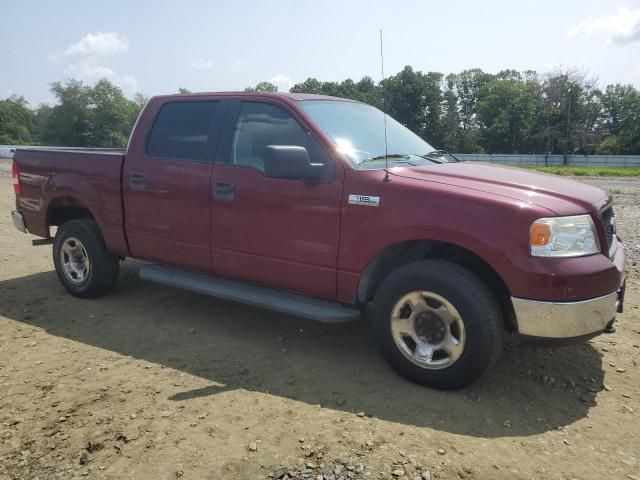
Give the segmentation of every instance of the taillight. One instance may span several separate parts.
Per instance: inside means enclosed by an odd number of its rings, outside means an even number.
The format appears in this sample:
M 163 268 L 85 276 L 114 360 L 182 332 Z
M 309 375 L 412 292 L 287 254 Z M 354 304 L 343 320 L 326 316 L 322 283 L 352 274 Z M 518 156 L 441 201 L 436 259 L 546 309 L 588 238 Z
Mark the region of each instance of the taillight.
M 19 170 L 18 166 L 14 161 L 12 165 L 12 171 L 13 183 L 15 194 L 21 194 L 21 188 L 19 176 Z

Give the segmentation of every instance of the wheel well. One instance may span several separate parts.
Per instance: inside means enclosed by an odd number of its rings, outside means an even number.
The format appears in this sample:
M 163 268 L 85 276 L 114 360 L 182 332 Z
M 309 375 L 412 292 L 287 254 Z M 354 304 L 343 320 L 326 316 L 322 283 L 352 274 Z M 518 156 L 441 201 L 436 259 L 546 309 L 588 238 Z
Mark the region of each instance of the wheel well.
M 61 197 L 54 200 L 49 206 L 47 214 L 47 227 L 54 226 L 59 226 L 68 221 L 81 218 L 94 219 L 94 218 L 90 211 L 86 206 L 76 199 L 72 197 Z
M 489 288 L 495 296 L 500 305 L 507 330 L 511 331 L 515 330 L 515 316 L 509 290 L 504 281 L 488 262 L 474 253 L 457 245 L 441 242 L 426 240 L 412 240 L 390 246 L 382 252 L 365 268 L 359 285 L 357 294 L 359 303 L 364 304 L 369 303 L 373 298 L 380 284 L 393 270 L 412 262 L 425 259 L 438 259 L 451 261 L 465 267 L 475 273 Z

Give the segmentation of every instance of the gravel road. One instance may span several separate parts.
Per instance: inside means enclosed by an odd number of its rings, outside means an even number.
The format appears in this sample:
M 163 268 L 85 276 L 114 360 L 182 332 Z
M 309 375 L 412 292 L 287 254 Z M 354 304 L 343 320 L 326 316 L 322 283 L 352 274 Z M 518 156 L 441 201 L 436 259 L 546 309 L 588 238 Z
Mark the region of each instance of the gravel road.
M 50 247 L 30 247 L 30 238 L 14 230 L 8 215 L 14 203 L 8 162 L 0 162 L 0 479 L 176 479 L 349 479 L 429 479 L 640 479 L 640 315 L 639 238 L 640 179 L 581 179 L 614 192 L 618 225 L 629 251 L 627 309 L 619 318 L 617 332 L 580 345 L 556 349 L 523 347 L 509 341 L 498 365 L 477 383 L 463 391 L 441 392 L 410 384 L 393 373 L 376 351 L 366 325 L 331 326 L 143 282 L 136 277 L 137 262 L 125 261 L 117 290 L 105 297 L 87 302 L 66 295 L 52 270 Z

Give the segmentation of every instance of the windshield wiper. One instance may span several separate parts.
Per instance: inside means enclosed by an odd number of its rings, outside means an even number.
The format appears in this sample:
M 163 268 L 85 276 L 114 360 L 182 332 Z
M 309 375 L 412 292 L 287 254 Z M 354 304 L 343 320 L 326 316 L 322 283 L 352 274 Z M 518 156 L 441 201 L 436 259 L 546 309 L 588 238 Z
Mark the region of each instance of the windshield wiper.
M 451 153 L 445 150 L 440 149 L 438 150 L 434 150 L 427 153 L 421 156 L 429 158 L 430 157 L 440 158 L 438 157 L 444 157 L 448 156 L 452 158 L 457 162 L 461 162 L 461 160 L 459 159 Z
M 413 154 L 391 154 L 387 155 L 381 155 L 365 159 L 359 162 L 358 165 L 371 162 L 375 162 L 387 159 L 391 159 L 397 162 L 402 163 L 408 163 L 415 166 L 416 164 L 408 160 L 412 157 L 419 157 L 417 158 L 428 160 L 434 163 L 444 163 L 441 161 L 434 157 L 431 157 L 427 155 Z
M 372 162 L 388 159 L 406 159 L 410 158 L 410 155 L 406 154 L 390 154 L 386 155 L 380 155 L 368 158 L 365 159 L 357 163 L 360 164 Z
M 439 150 L 435 150 L 424 154 L 401 154 L 397 153 L 385 155 L 380 155 L 367 158 L 359 162 L 358 165 L 374 162 L 378 162 L 386 160 L 392 160 L 396 163 L 406 163 L 415 166 L 420 165 L 414 161 L 410 161 L 411 157 L 417 157 L 416 159 L 428 160 L 429 161 L 437 164 L 448 163 L 442 158 L 443 154 L 438 153 L 445 151 Z M 452 155 L 447 153 L 449 155 L 457 161 L 460 161 Z M 434 155 L 434 152 L 439 152 Z

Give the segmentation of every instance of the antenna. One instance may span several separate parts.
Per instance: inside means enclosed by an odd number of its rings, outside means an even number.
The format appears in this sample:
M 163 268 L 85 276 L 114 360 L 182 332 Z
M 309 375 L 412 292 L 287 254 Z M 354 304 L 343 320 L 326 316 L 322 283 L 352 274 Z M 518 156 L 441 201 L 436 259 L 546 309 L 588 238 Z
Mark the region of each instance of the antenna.
M 384 75 L 384 67 L 383 44 L 383 33 L 381 28 L 380 31 L 380 45 L 381 67 L 381 74 L 382 78 L 381 82 L 382 90 L 383 113 L 384 123 L 384 130 L 385 152 L 385 174 L 384 181 L 389 182 L 390 180 L 388 168 L 388 152 L 387 129 L 386 99 L 384 83 L 385 76 Z

